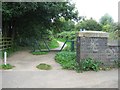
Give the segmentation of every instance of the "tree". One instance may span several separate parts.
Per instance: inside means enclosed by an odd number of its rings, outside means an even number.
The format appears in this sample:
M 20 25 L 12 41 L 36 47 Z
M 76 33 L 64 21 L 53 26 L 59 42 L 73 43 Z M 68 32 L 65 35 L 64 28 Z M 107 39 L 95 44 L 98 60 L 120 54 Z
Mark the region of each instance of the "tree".
M 89 19 L 85 20 L 85 19 L 77 24 L 76 27 L 77 30 L 83 29 L 97 31 L 101 31 L 102 29 L 99 23 L 91 18 L 92 19 Z
M 108 32 L 113 30 L 114 29 L 113 25 L 114 27 L 114 22 L 112 18 L 109 14 L 105 14 L 105 15 L 101 17 L 100 21 L 101 27 L 102 25 L 102 30 Z
M 110 25 L 114 23 L 112 22 L 114 22 L 112 17 L 108 14 L 106 14 L 100 18 L 100 23 L 101 25 L 105 25 L 109 24 Z
M 48 33 L 48 30 L 53 30 L 51 29 L 58 31 L 61 29 L 61 24 L 60 17 L 64 17 L 66 21 L 71 20 L 77 20 L 78 18 L 78 13 L 75 9 L 74 5 L 73 5 L 68 2 L 3 2 L 2 7 L 3 8 L 2 12 L 3 20 L 2 18 L 3 26 L 3 35 L 5 36 L 9 36 L 13 38 L 14 41 L 14 39 L 23 38 L 24 41 L 24 38 L 34 37 L 34 38 L 38 37 L 38 38 L 44 33 Z M 46 36 L 47 38 L 47 35 Z

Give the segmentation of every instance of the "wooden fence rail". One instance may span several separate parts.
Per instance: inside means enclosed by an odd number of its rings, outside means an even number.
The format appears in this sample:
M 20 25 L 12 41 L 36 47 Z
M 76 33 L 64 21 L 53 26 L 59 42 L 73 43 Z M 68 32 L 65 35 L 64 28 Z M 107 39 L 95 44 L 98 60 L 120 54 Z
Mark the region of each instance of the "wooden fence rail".
M 12 39 L 8 37 L 0 37 L 0 51 L 3 50 L 5 50 L 11 47 L 12 43 Z

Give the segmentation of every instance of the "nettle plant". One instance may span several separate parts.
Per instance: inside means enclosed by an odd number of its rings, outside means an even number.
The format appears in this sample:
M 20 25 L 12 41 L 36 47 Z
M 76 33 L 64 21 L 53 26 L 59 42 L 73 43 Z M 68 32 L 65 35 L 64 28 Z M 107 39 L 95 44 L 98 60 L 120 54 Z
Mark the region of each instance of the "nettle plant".
M 101 67 L 103 63 L 99 61 L 95 60 L 91 58 L 85 58 L 87 59 L 82 59 L 80 63 L 81 63 L 81 69 L 84 71 L 92 71 L 90 70 L 96 71 L 100 70 Z

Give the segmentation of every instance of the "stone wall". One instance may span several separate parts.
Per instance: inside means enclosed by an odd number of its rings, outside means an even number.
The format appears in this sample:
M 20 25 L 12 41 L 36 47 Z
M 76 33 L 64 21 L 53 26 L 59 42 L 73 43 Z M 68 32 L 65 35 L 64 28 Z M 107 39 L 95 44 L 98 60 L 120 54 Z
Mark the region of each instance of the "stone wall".
M 101 61 L 105 63 L 109 63 L 109 64 L 113 62 L 114 60 L 118 60 L 119 48 L 118 44 L 114 45 L 113 45 L 109 43 L 108 42 L 108 35 L 109 37 L 108 33 L 95 31 L 96 32 L 92 31 L 83 31 L 78 34 L 78 38 L 81 38 L 77 40 L 81 40 L 76 43 L 80 45 L 80 49 L 81 50 L 77 49 L 77 54 L 80 54 L 76 56 L 79 56 L 79 60 L 81 59 L 88 58 L 89 58 L 89 57 L 94 59 L 97 60 Z M 78 48 L 78 45 L 77 46 Z

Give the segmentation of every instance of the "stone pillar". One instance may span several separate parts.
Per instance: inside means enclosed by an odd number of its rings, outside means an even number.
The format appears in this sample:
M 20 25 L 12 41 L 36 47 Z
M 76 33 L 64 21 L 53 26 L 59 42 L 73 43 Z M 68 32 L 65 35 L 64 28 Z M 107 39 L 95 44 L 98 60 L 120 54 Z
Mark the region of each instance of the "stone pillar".
M 107 41 L 109 35 L 108 34 L 108 33 L 100 31 L 81 31 L 83 32 L 79 32 L 78 37 L 79 39 L 80 37 L 80 43 L 79 41 L 80 49 L 80 55 L 76 55 L 80 57 L 80 59 L 91 58 L 96 59 L 94 60 L 99 60 L 103 62 L 107 62 L 107 57 L 105 53 L 105 50 L 108 48 L 107 43 L 108 39 Z M 78 53 L 78 50 L 77 51 Z

